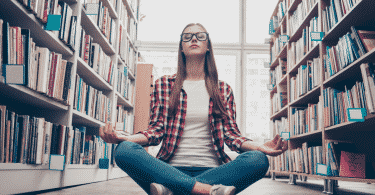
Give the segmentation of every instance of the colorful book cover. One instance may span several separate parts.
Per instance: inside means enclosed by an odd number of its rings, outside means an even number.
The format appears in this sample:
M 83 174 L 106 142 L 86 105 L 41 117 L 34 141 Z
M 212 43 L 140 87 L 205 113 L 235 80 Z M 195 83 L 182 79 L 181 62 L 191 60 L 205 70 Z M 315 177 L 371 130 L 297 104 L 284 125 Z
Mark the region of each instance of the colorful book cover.
M 340 177 L 363 178 L 364 180 L 365 176 L 365 154 L 353 153 L 345 151 L 341 151 L 340 166 L 340 174 L 339 172 Z

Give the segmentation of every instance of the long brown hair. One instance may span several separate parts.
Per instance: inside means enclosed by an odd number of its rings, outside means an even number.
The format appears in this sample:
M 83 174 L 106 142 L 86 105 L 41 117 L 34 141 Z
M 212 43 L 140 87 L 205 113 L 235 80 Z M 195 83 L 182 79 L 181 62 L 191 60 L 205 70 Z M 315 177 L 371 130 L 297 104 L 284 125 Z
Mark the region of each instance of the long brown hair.
M 205 75 L 205 85 L 210 97 L 214 98 L 213 99 L 213 113 L 216 117 L 220 118 L 224 116 L 230 117 L 229 116 L 223 103 L 224 99 L 220 94 L 218 83 L 218 75 L 210 38 L 208 38 L 207 48 L 210 50 L 206 52 L 205 59 L 204 69 Z M 182 42 L 180 39 L 178 54 L 178 66 L 176 79 L 171 93 L 170 104 L 168 112 L 170 117 L 176 115 L 179 102 L 180 94 L 183 83 L 187 76 L 186 69 L 186 58 L 182 50 Z M 197 25 L 204 29 L 206 33 L 208 31 L 201 24 L 197 23 L 190 23 L 183 29 L 182 34 L 189 26 Z

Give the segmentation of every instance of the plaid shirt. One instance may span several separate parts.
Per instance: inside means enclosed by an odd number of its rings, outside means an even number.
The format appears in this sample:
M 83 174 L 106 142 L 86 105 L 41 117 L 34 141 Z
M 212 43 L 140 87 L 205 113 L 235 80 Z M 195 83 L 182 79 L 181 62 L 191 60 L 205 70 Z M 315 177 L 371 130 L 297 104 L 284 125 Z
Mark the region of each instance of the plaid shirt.
M 163 143 L 156 157 L 164 162 L 168 162 L 174 154 L 181 140 L 181 136 L 184 130 L 187 105 L 187 93 L 182 89 L 180 93 L 182 97 L 179 104 L 181 109 L 177 110 L 176 116 L 172 117 L 168 117 L 169 100 L 173 85 L 176 78 L 176 74 L 172 75 L 165 75 L 155 81 L 155 87 L 151 95 L 150 114 L 150 122 L 147 130 L 145 131 L 137 132 L 145 135 L 148 139 L 148 143 L 143 146 L 157 146 L 163 139 Z M 236 123 L 236 106 L 234 100 L 233 91 L 227 83 L 219 80 L 219 89 L 223 97 L 227 100 L 224 105 L 230 118 L 225 117 L 221 119 L 216 118 L 212 115 L 213 101 L 210 97 L 209 108 L 209 117 L 210 124 L 209 126 L 212 133 L 212 140 L 216 155 L 219 157 L 219 164 L 227 163 L 231 161 L 230 157 L 224 152 L 224 141 L 230 149 L 239 153 L 241 153 L 240 148 L 242 143 L 250 139 L 243 137 L 240 132 Z

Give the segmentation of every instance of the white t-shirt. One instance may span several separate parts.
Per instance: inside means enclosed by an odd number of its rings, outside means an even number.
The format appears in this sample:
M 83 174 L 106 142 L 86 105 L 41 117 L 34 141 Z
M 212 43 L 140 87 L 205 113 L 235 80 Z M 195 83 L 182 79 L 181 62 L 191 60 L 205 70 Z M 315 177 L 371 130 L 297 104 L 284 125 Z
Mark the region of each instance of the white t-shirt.
M 212 136 L 209 126 L 208 116 L 209 110 L 209 95 L 205 86 L 205 80 L 192 81 L 184 80 L 183 87 L 187 94 L 187 110 L 184 130 L 178 147 L 174 155 L 169 162 L 170 165 L 175 166 L 204 167 L 216 167 L 220 166 L 219 161 L 216 155 L 213 147 Z

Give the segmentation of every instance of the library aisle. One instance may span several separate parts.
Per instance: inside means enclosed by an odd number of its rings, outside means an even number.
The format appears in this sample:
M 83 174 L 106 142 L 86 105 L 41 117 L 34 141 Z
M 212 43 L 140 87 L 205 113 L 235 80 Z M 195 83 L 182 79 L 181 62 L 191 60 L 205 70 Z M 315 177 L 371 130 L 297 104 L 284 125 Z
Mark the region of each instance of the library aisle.
M 237 195 L 247 195 L 251 194 L 262 195 L 300 195 L 304 194 L 313 195 L 321 195 L 323 190 L 323 184 L 322 180 L 309 180 L 305 182 L 297 181 L 298 185 L 288 185 L 289 179 L 278 178 L 275 182 L 269 178 L 263 178 Z M 116 179 L 84 185 L 76 186 L 54 191 L 42 192 L 39 194 L 48 195 L 57 195 L 80 194 L 98 194 L 105 195 L 116 194 L 139 195 L 148 195 L 129 177 L 124 177 Z M 340 182 L 336 192 L 341 195 L 370 195 L 375 193 L 375 184 L 370 184 L 351 182 Z

